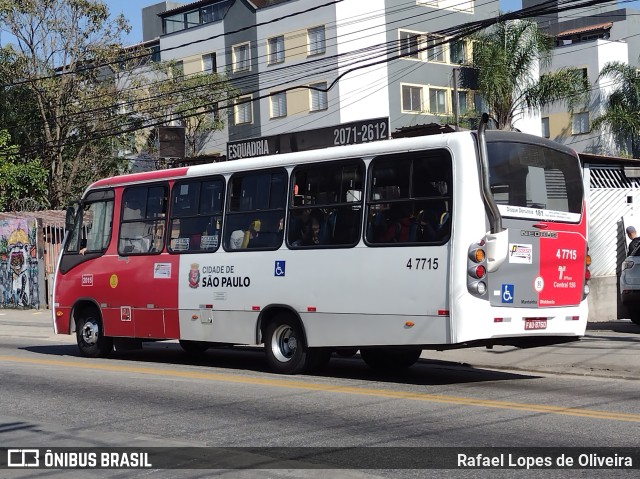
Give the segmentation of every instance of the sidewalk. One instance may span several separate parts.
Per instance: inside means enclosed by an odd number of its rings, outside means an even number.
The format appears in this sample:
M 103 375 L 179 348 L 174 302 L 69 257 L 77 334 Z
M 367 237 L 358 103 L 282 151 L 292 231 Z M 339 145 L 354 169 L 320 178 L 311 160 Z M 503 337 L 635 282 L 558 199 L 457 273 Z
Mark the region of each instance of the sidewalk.
M 497 346 L 490 350 L 485 348 L 475 348 L 451 350 L 442 352 L 425 350 L 421 356 L 424 361 L 432 360 L 443 366 L 445 361 L 455 367 L 466 366 L 477 368 L 524 371 L 539 373 L 572 374 L 576 375 L 640 379 L 640 327 L 627 320 L 589 323 L 586 334 L 580 341 L 560 345 L 528 349 L 520 349 L 504 346 Z M 24 310 L 0 309 L 0 337 L 36 338 L 63 344 L 75 344 L 75 336 L 57 335 L 53 334 L 51 310 Z

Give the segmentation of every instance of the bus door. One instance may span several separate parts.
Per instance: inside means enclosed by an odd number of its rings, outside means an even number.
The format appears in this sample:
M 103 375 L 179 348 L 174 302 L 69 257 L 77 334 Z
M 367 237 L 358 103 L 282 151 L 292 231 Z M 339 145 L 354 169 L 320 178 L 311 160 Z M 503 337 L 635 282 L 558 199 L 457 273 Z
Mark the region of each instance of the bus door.
M 491 142 L 487 143 L 490 168 L 490 183 L 492 193 L 502 217 L 502 226 L 508 230 L 508 256 L 500 268 L 489 275 L 488 284 L 491 306 L 522 307 L 578 306 L 583 298 L 586 248 L 586 218 L 582 215 L 583 203 L 583 190 L 581 172 L 578 159 L 570 153 L 542 145 L 512 142 Z
M 166 315 L 177 309 L 177 258 L 163 253 L 166 227 L 168 188 L 167 184 L 153 184 L 126 188 L 123 193 L 117 249 L 118 255 L 113 257 L 111 284 L 113 291 L 111 301 L 119 307 L 119 321 L 123 324 L 127 322 L 133 323 L 134 337 L 159 339 L 177 337 L 177 321 L 168 321 Z

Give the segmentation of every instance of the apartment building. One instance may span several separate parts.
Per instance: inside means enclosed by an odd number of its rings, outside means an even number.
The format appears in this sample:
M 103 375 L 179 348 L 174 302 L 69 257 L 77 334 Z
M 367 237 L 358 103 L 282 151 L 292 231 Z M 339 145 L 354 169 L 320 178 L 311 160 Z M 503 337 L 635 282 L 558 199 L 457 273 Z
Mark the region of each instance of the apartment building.
M 614 0 L 608 3 L 575 10 L 537 17 L 538 24 L 557 40 L 550 71 L 565 67 L 581 69 L 592 86 L 590 105 L 568 112 L 566 106 L 555 105 L 542 111 L 542 135 L 574 148 L 577 152 L 601 155 L 618 156 L 625 148 L 621 145 L 607 132 L 592 130 L 590 126 L 594 119 L 604 112 L 606 98 L 616 88 L 610 78 L 599 78 L 601 69 L 606 63 L 616 61 L 631 65 L 639 66 L 640 46 L 640 11 L 619 7 Z M 523 8 L 541 4 L 544 0 L 523 0 Z
M 161 59 L 181 61 L 185 75 L 210 69 L 226 73 L 240 95 L 219 112 L 227 120 L 224 130 L 211 135 L 201 154 L 225 152 L 226 144 L 241 140 L 316 129 L 374 118 L 388 118 L 391 132 L 403 127 L 433 123 L 452 122 L 456 98 L 460 114 L 474 109 L 478 99 L 470 88 L 459 88 L 454 100 L 453 71 L 470 61 L 471 46 L 467 41 L 454 42 L 438 33 L 445 29 L 494 16 L 499 10 L 499 1 L 423 0 L 344 0 L 340 2 L 311 0 L 210 0 L 176 5 L 174 1 L 153 5 L 143 11 L 143 30 L 145 38 L 159 32 Z

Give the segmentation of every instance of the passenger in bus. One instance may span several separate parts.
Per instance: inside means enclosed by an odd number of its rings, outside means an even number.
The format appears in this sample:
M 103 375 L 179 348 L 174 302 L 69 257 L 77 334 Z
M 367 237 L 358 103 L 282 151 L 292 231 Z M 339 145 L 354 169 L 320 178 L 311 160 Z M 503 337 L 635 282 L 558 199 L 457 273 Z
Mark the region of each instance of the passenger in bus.
M 295 246 L 300 246 L 301 243 L 306 233 L 310 219 L 309 219 L 312 211 L 309 207 L 304 209 L 296 211 L 295 213 L 291 215 L 289 222 L 288 237 L 289 243 Z
M 390 209 L 390 215 L 387 230 L 381 238 L 381 242 L 404 242 L 415 241 L 416 221 L 415 215 L 413 214 L 409 205 L 403 205 L 393 204 Z
M 259 247 L 261 239 L 260 240 L 261 220 L 259 219 L 254 219 L 250 224 L 248 229 L 244 233 L 243 242 L 241 248 L 255 248 Z
M 301 246 L 310 246 L 323 244 L 321 233 L 322 220 L 320 216 L 319 212 L 315 212 L 309 216 L 309 220 L 306 226 L 302 237 L 300 243 Z

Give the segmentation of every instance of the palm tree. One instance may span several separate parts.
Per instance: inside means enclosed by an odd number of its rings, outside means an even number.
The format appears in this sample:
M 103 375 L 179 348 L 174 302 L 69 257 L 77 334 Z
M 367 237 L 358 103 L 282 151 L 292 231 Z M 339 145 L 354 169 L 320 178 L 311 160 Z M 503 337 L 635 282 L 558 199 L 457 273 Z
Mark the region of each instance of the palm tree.
M 477 91 L 488 105 L 489 113 L 497 122 L 500 129 L 509 129 L 513 127 L 513 122 L 524 113 L 525 109 L 533 110 L 557 102 L 564 102 L 571 111 L 576 105 L 589 102 L 589 81 L 583 74 L 581 70 L 565 68 L 539 76 L 539 71 L 550 65 L 554 39 L 542 32 L 534 21 L 526 20 L 513 20 L 496 23 L 491 29 L 475 34 L 473 46 L 473 63 L 477 76 Z
M 628 152 L 631 145 L 630 152 L 634 158 L 640 158 L 640 75 L 633 66 L 619 62 L 610 62 L 605 65 L 599 74 L 599 78 L 609 77 L 616 86 L 615 90 L 607 98 L 605 104 L 605 112 L 594 121 L 592 127 L 597 130 L 607 128 L 613 135 L 621 147 L 623 151 Z

